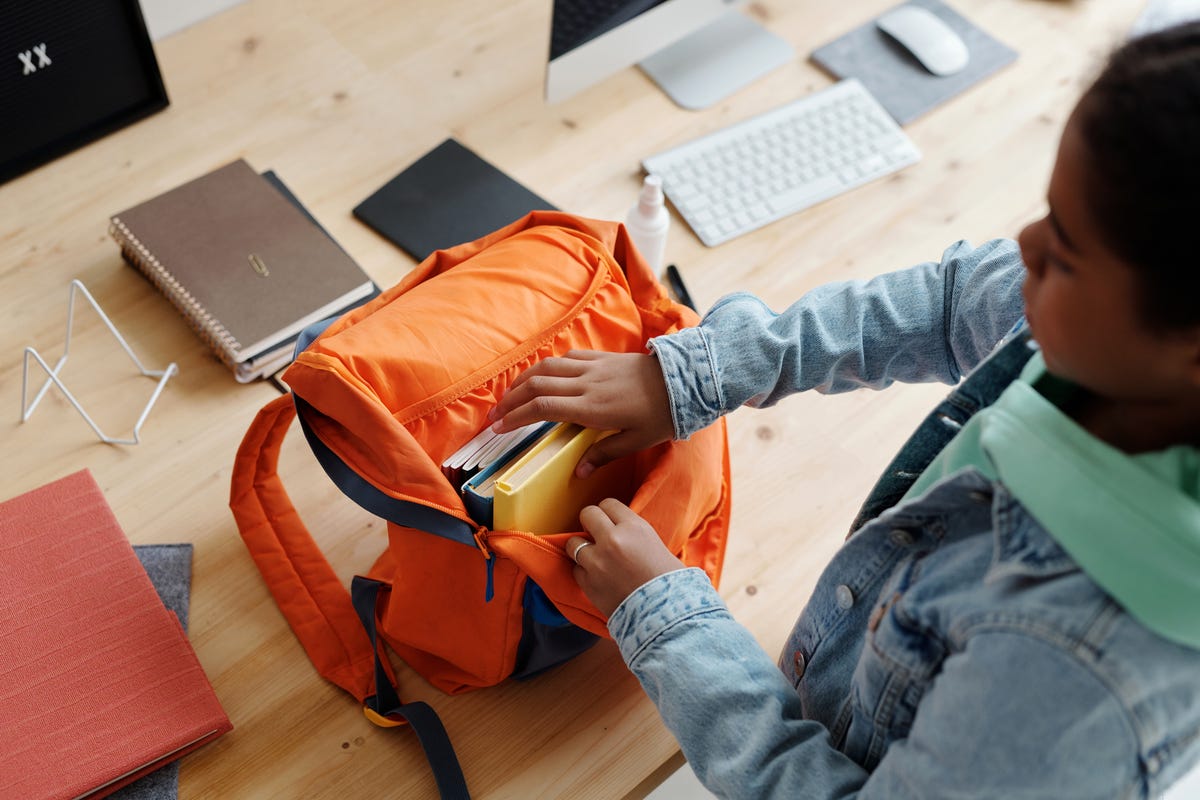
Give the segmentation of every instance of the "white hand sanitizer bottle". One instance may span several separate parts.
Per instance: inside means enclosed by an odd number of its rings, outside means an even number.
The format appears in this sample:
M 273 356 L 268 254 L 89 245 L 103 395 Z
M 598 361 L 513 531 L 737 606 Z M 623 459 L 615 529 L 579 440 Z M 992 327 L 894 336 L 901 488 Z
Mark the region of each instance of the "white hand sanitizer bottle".
M 661 177 L 651 174 L 644 178 L 638 201 L 629 211 L 625 224 L 638 250 L 646 260 L 656 275 L 662 270 L 668 229 L 670 225 L 670 216 L 665 206 Z

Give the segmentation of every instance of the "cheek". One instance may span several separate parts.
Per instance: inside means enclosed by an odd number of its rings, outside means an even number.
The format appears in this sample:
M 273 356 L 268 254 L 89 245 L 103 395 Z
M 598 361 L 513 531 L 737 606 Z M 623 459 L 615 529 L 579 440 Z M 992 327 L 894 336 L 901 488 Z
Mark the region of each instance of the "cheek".
M 1079 308 L 1052 274 L 1039 276 L 1030 272 L 1023 286 L 1023 293 L 1026 304 L 1026 313 L 1035 339 L 1039 342 L 1049 362 L 1053 353 L 1061 350 L 1065 339 L 1069 341 L 1070 336 L 1063 336 L 1082 322 L 1086 325 L 1086 320 L 1078 320 Z

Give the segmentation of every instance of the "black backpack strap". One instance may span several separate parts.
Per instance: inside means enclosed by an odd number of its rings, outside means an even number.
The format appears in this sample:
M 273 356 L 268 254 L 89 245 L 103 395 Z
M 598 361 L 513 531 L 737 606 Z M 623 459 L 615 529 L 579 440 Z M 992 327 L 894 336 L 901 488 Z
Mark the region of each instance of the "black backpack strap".
M 383 666 L 377 641 L 376 612 L 379 594 L 386 584 L 360 576 L 355 576 L 352 581 L 351 594 L 354 607 L 368 635 L 375 654 L 375 694 L 366 699 L 367 715 L 375 724 L 387 725 L 403 720 L 409 724 L 417 735 L 432 769 L 442 800 L 469 800 L 469 794 L 461 768 L 447 733 L 438 715 L 427 703 L 420 701 L 402 703 Z
M 350 467 L 317 436 L 308 422 L 308 418 L 318 413 L 303 398 L 293 395 L 299 421 L 307 441 L 321 466 L 340 490 L 360 506 L 375 515 L 405 527 L 415 528 L 476 548 L 475 527 L 465 521 L 446 513 L 419 503 L 397 499 L 386 494 L 368 482 Z
M 1034 351 L 1028 327 L 1024 326 L 1003 343 L 939 404 L 922 422 L 906 442 L 878 480 L 854 520 L 849 535 L 900 501 L 919 476 L 974 414 L 995 402 L 1003 391 L 1017 378 Z

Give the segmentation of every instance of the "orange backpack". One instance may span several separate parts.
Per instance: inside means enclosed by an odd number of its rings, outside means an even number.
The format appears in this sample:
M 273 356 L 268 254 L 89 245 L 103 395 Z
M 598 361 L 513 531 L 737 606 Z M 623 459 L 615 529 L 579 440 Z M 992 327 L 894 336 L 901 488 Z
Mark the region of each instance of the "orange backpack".
M 570 533 L 544 535 L 487 529 L 471 521 L 458 490 L 442 473 L 441 462 L 487 425 L 486 415 L 515 377 L 539 360 L 575 349 L 644 353 L 647 339 L 697 323 L 696 313 L 670 299 L 620 225 L 553 212 L 535 212 L 479 240 L 432 254 L 398 285 L 318 331 L 305 332 L 296 361 L 282 376 L 292 392 L 266 405 L 251 424 L 235 458 L 230 502 L 239 530 L 277 603 L 320 674 L 354 695 L 377 725 L 413 724 L 431 761 L 443 797 L 467 797 L 464 781 L 441 723 L 425 703 L 400 703 L 387 657 L 380 658 L 377 637 L 434 686 L 452 695 L 535 674 L 584 650 L 607 632 L 606 620 L 582 594 L 563 546 Z M 656 529 L 674 554 L 719 581 L 730 515 L 729 457 L 723 420 L 690 438 L 656 446 L 632 457 L 636 490 L 629 505 Z M 319 463 L 345 493 L 388 523 L 388 543 L 366 577 L 356 577 L 347 593 L 294 510 L 276 470 L 282 438 L 296 415 Z

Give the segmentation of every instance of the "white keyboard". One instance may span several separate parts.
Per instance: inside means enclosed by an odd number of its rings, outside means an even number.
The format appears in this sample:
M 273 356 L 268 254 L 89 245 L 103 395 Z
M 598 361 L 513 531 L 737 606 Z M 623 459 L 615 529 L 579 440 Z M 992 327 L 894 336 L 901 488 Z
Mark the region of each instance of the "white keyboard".
M 665 194 L 703 242 L 711 247 L 919 161 L 922 156 L 914 144 L 870 93 L 855 79 L 846 79 L 829 88 L 642 160 L 643 169 L 662 178 Z

